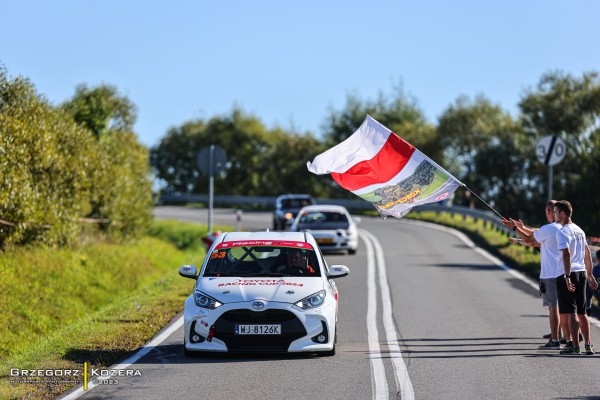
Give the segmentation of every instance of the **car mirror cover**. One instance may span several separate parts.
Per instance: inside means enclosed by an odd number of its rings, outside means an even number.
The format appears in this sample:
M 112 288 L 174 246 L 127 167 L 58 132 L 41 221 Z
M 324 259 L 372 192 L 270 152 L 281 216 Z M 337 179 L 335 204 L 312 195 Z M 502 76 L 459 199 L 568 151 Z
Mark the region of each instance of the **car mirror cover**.
M 344 277 L 348 275 L 350 271 L 348 267 L 344 265 L 332 265 L 329 270 L 328 277 L 333 279 L 335 278 L 339 278 Z
M 185 265 L 179 268 L 179 275 L 183 277 L 194 279 L 196 280 L 197 278 L 197 269 L 195 265 Z

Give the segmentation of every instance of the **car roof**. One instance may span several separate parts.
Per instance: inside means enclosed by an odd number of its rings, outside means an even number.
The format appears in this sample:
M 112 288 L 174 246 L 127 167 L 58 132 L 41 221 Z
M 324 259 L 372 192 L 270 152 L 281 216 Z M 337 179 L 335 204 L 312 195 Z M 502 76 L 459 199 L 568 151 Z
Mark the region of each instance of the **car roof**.
M 287 231 L 283 232 L 275 231 L 261 231 L 257 232 L 229 232 L 218 237 L 219 242 L 243 241 L 248 240 L 279 240 L 286 241 L 309 242 L 303 232 L 291 232 Z
M 346 208 L 344 206 L 336 205 L 330 205 L 322 204 L 320 205 L 312 205 L 303 207 L 301 211 L 304 212 L 313 212 L 324 211 L 337 212 L 341 212 L 343 213 L 348 212 Z

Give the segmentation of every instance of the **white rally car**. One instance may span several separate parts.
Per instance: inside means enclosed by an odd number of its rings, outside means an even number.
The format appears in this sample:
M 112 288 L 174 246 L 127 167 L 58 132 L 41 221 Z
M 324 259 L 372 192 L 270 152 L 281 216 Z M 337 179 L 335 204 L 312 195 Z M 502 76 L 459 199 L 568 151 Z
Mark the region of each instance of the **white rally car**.
M 319 246 L 323 252 L 338 252 L 342 251 L 352 254 L 356 254 L 359 242 L 357 223 L 360 223 L 360 218 L 351 216 L 345 207 L 337 205 L 323 205 L 312 205 L 303 207 L 298 213 L 290 228 L 291 231 L 304 232 L 310 232 L 315 238 Z
M 179 269 L 180 275 L 197 280 L 193 292 L 184 303 L 184 353 L 188 356 L 198 352 L 312 352 L 322 355 L 334 355 L 335 351 L 338 305 L 338 292 L 333 279 L 349 275 L 348 267 L 341 265 L 328 266 L 313 236 L 304 232 L 243 232 L 225 233 L 216 237 L 198 274 L 196 266 L 184 265 Z

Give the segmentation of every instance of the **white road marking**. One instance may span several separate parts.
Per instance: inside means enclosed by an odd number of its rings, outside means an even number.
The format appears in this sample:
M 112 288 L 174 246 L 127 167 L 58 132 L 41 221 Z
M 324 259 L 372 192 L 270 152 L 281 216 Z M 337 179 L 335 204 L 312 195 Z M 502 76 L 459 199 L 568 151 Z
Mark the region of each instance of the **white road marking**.
M 361 229 L 359 231 L 364 239 L 366 238 L 373 243 L 375 250 L 382 301 L 382 314 L 384 326 L 386 334 L 389 356 L 392 362 L 395 372 L 396 383 L 400 393 L 401 398 L 407 400 L 414 400 L 415 396 L 413 387 L 408 372 L 406 365 L 404 362 L 399 345 L 395 325 L 393 319 L 393 314 L 390 290 L 388 282 L 383 248 L 377 238 L 368 231 Z
M 183 315 L 169 326 L 128 359 L 119 364 L 110 367 L 109 370 L 121 370 L 126 369 L 136 362 L 155 348 L 177 330 L 181 328 L 183 324 Z M 75 391 L 64 397 L 63 400 L 71 400 L 76 399 L 87 393 L 95 387 L 99 385 L 91 380 L 88 384 L 88 388 L 85 392 L 82 386 Z M 98 377 L 97 380 L 107 379 L 111 379 L 110 375 L 102 377 Z
M 368 340 L 372 372 L 371 381 L 372 379 L 373 394 L 372 398 L 375 400 L 389 399 L 389 394 L 387 381 L 385 376 L 385 372 L 379 344 L 377 324 L 377 290 L 375 276 L 375 257 L 372 243 L 363 236 L 363 240 L 367 249 L 367 256 L 368 276 L 367 280 L 368 292 L 368 304 L 366 320 L 368 335 Z

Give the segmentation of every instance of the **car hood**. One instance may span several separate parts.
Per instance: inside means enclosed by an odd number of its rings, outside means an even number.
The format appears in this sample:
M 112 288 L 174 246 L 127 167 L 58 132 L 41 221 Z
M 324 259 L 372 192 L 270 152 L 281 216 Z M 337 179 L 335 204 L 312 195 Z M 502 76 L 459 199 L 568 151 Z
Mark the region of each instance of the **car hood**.
M 223 303 L 240 302 L 250 301 L 260 299 L 267 301 L 294 303 L 320 290 L 324 289 L 324 283 L 321 277 L 272 277 L 258 278 L 218 277 L 199 278 L 197 289 Z

